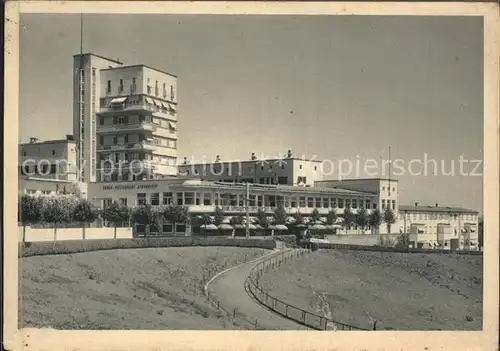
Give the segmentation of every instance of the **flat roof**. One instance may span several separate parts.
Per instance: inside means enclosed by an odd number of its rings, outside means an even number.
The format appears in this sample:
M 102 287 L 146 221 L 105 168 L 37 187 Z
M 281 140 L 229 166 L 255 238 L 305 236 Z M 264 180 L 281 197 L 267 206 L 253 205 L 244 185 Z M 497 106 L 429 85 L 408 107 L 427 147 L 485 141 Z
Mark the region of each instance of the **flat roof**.
M 375 196 L 376 194 L 368 192 L 364 192 L 345 189 L 331 188 L 324 188 L 306 187 L 286 185 L 282 185 L 260 184 L 250 183 L 248 188 L 252 189 L 271 190 L 289 192 L 305 192 L 322 193 L 335 194 L 356 195 Z M 189 180 L 181 184 L 185 186 L 194 186 L 214 188 L 232 188 L 245 190 L 247 183 L 236 183 L 213 181 L 197 181 Z
M 381 178 L 358 178 L 354 179 L 353 178 L 349 179 L 333 180 L 321 180 L 315 181 L 315 183 L 326 182 L 343 182 L 356 181 L 371 180 L 375 180 L 382 181 L 380 180 L 389 181 L 398 181 L 397 179 Z
M 56 140 L 52 140 L 42 141 L 21 143 L 19 144 L 20 146 L 35 145 L 46 144 L 65 143 L 71 143 L 76 144 L 76 141 L 74 140 L 63 139 L 60 139 Z
M 20 176 L 20 179 L 23 180 L 27 180 L 43 182 L 51 183 L 61 183 L 74 184 L 78 183 L 77 181 L 65 180 L 49 178 L 42 178 L 26 176 Z
M 137 65 L 132 65 L 122 66 L 118 67 L 101 69 L 101 71 L 113 70 L 124 69 L 140 67 L 148 68 L 156 71 L 173 77 L 178 78 L 177 76 L 173 74 L 156 68 L 143 64 L 135 64 Z
M 73 55 L 73 57 L 82 56 L 93 56 L 113 62 L 120 64 L 124 64 L 123 63 L 117 60 L 108 58 L 97 54 L 91 53 L 86 53 L 82 54 L 77 54 Z
M 400 205 L 398 208 L 400 212 L 423 212 L 446 213 L 452 212 L 457 213 L 467 213 L 476 214 L 480 212 L 478 211 L 458 207 L 440 206 L 418 206 L 404 205 Z
M 300 158 L 292 157 L 288 158 L 286 157 L 281 159 L 279 158 L 258 159 L 252 160 L 236 160 L 222 161 L 224 160 L 204 163 L 195 163 L 181 164 L 177 166 L 179 167 L 200 166 L 204 165 L 207 166 L 217 164 L 241 163 L 267 163 L 280 161 L 285 162 L 288 160 L 296 161 L 313 162 L 320 163 L 323 161 L 317 160 L 309 160 Z

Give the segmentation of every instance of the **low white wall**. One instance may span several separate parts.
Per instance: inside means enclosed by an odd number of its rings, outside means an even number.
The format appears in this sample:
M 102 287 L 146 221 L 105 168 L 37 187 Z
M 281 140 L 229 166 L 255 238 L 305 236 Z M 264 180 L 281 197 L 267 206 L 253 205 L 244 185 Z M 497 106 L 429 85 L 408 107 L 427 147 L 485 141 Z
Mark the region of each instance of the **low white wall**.
M 389 240 L 395 244 L 398 240 L 401 234 L 356 234 L 348 235 L 338 234 L 336 235 L 326 235 L 325 237 L 330 243 L 339 244 L 362 245 L 371 246 L 380 244 L 380 240 Z
M 57 228 L 55 231 L 54 228 L 34 228 L 26 227 L 25 232 L 24 241 L 29 242 L 57 241 L 78 240 L 83 240 L 83 228 Z M 113 239 L 115 236 L 115 228 L 85 228 L 85 240 L 100 239 Z M 129 239 L 133 238 L 132 228 L 116 228 L 116 238 L 123 239 Z M 18 239 L 21 243 L 23 240 L 23 227 L 18 227 Z

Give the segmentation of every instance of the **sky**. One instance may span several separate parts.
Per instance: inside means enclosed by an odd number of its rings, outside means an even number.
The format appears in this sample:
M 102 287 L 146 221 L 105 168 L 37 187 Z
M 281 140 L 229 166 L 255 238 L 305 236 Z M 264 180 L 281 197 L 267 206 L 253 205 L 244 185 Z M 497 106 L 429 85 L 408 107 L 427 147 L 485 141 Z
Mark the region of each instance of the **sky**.
M 291 149 L 294 156 L 324 160 L 325 179 L 389 176 L 389 167 L 381 167 L 380 160 L 389 160 L 389 145 L 392 160 L 405 168 L 392 167 L 391 178 L 399 180 L 400 204 L 421 204 L 465 207 L 482 212 L 482 167 L 479 161 L 483 159 L 483 26 L 481 17 L 329 16 L 296 16 L 156 15 L 84 15 L 83 50 L 131 64 L 144 64 L 178 75 L 179 157 L 213 160 L 219 154 L 223 160 L 248 159 L 253 151 L 260 156 L 276 157 Z M 80 53 L 80 14 L 22 14 L 20 34 L 20 141 L 25 142 L 33 135 L 43 140 L 62 138 L 72 132 L 72 55 Z M 371 167 L 367 172 L 362 166 L 367 162 L 379 162 L 377 175 Z M 477 162 L 467 162 L 460 171 L 460 158 Z M 355 172 L 357 160 L 361 166 L 359 172 Z M 353 172 L 349 172 L 348 163 L 353 164 Z M 436 160 L 437 170 L 433 165 L 430 159 Z

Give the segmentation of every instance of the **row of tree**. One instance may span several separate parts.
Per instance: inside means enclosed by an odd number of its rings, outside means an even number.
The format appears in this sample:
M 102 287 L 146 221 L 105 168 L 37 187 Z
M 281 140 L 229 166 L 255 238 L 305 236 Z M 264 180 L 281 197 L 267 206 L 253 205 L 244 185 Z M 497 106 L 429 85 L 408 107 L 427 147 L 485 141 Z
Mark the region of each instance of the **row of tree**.
M 145 225 L 160 225 L 164 222 L 177 223 L 185 223 L 190 222 L 194 225 L 212 224 L 219 225 L 223 222 L 226 213 L 220 208 L 216 208 L 213 216 L 207 215 L 191 218 L 189 217 L 187 207 L 174 205 L 155 208 L 147 204 L 132 208 L 114 202 L 102 209 L 95 208 L 87 200 L 71 195 L 52 197 L 36 197 L 25 195 L 20 198 L 19 219 L 23 225 L 30 225 L 42 223 L 50 223 L 57 227 L 73 223 L 85 226 L 99 218 L 107 222 L 112 226 L 117 227 L 125 225 L 129 226 L 133 223 Z M 394 213 L 387 207 L 382 214 L 379 210 L 373 210 L 368 214 L 367 209 L 360 209 L 355 213 L 349 208 L 345 208 L 342 216 L 346 230 L 351 229 L 354 224 L 362 229 L 369 228 L 377 230 L 383 221 L 386 225 L 389 234 L 391 230 L 391 226 L 396 220 Z M 264 228 L 268 228 L 271 224 L 287 224 L 288 214 L 283 206 L 279 206 L 274 212 L 271 220 L 266 212 L 260 209 L 256 216 L 258 224 Z M 325 224 L 336 224 L 338 215 L 332 210 L 326 216 Z M 230 225 L 244 224 L 244 216 L 239 215 L 231 218 Z M 295 213 L 293 225 L 304 224 L 304 216 L 300 213 Z M 319 221 L 321 216 L 318 210 L 314 209 L 311 214 L 312 223 Z

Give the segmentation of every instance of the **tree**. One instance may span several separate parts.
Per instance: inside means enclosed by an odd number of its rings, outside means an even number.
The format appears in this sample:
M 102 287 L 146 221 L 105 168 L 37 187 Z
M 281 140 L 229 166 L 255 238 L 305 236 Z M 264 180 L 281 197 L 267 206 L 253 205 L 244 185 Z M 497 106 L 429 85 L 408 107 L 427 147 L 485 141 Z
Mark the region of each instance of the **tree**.
M 337 215 L 335 211 L 336 210 L 330 210 L 327 215 L 326 218 L 326 224 L 331 225 L 335 224 L 337 219 Z
M 317 208 L 314 208 L 311 214 L 311 219 L 313 223 L 317 222 L 318 220 L 319 222 L 320 216 L 319 212 Z
M 258 224 L 264 228 L 265 229 L 269 227 L 269 220 L 265 211 L 261 209 L 259 209 L 256 216 L 257 218 Z
M 380 225 L 382 220 L 380 212 L 377 208 L 370 213 L 370 214 L 368 218 L 368 223 L 372 231 L 372 235 L 374 229 L 378 229 Z
M 276 209 L 273 214 L 275 224 L 279 224 L 283 225 L 286 224 L 287 213 L 283 205 L 281 203 Z
M 188 211 L 187 207 L 183 206 L 174 205 L 170 205 L 165 207 L 164 207 L 161 212 L 162 218 L 172 223 L 186 223 L 188 220 Z
M 230 223 L 233 227 L 237 225 L 242 225 L 244 221 L 244 220 L 243 216 L 239 215 L 231 217 Z
M 19 200 L 19 220 L 23 225 L 23 236 L 22 241 L 25 242 L 25 227 L 28 225 L 38 223 L 42 218 L 42 202 L 40 198 L 27 195 L 23 195 Z
M 219 207 L 217 207 L 215 208 L 214 219 L 214 224 L 217 226 L 219 226 L 223 221 L 225 217 L 224 215 L 224 211 Z
M 355 216 L 355 223 L 364 231 L 365 228 L 368 223 L 368 219 L 367 212 L 365 208 L 362 208 L 358 210 Z
M 383 214 L 383 220 L 386 224 L 387 228 L 387 234 L 391 234 L 391 227 L 396 221 L 395 215 L 393 211 L 388 207 L 386 207 Z
M 85 229 L 86 223 L 90 223 L 95 221 L 97 217 L 97 213 L 96 209 L 91 206 L 90 202 L 82 198 L 75 206 L 72 213 L 72 219 L 78 222 L 83 223 L 83 238 L 85 241 Z
M 397 240 L 396 247 L 401 248 L 408 248 L 410 243 L 410 234 L 408 233 L 401 233 L 403 234 L 399 235 Z
M 147 229 L 149 225 L 158 223 L 158 217 L 159 217 L 157 212 L 153 211 L 151 205 L 147 204 L 138 206 L 134 209 L 131 216 L 134 223 L 136 224 L 143 225 L 145 230 L 145 236 L 148 231 Z
M 174 205 L 168 205 L 160 210 L 160 218 L 171 223 L 177 228 L 177 224 L 185 224 L 189 222 L 188 208 L 184 206 Z
M 344 209 L 344 213 L 343 215 L 345 224 L 344 222 L 344 224 L 346 229 L 346 234 L 347 232 L 347 230 L 350 229 L 351 225 L 353 224 L 355 220 L 355 216 L 350 207 L 345 207 Z
M 57 240 L 57 228 L 58 224 L 71 222 L 73 210 L 72 201 L 68 201 L 68 199 L 61 197 L 51 197 L 45 197 L 42 201 L 42 218 L 45 222 L 54 224 L 54 240 Z
M 112 224 L 114 228 L 114 238 L 117 238 L 116 231 L 116 227 L 123 225 L 123 223 L 127 221 L 130 215 L 129 209 L 123 205 L 119 205 L 116 201 L 103 208 L 102 212 L 102 216 L 104 220 Z

